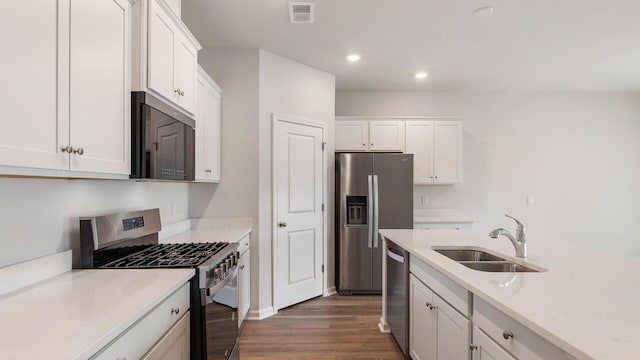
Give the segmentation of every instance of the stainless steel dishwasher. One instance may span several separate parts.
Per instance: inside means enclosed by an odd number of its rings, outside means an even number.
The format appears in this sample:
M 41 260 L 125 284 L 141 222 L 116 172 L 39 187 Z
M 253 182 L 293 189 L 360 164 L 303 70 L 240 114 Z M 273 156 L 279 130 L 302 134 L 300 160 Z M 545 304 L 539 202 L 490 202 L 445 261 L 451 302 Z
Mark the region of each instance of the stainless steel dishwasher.
M 409 342 L 409 255 L 407 251 L 387 239 L 387 251 L 386 255 L 387 259 L 386 277 L 387 281 L 386 294 L 386 308 L 387 322 L 394 338 L 405 356 L 408 358 Z

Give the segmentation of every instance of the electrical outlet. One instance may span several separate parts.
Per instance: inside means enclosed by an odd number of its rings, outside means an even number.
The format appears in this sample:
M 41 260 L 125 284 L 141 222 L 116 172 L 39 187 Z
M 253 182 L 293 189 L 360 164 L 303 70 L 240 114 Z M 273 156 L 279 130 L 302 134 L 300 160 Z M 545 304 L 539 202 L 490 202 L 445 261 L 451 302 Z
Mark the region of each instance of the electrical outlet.
M 177 213 L 177 202 L 175 201 L 171 201 L 171 216 L 175 216 Z

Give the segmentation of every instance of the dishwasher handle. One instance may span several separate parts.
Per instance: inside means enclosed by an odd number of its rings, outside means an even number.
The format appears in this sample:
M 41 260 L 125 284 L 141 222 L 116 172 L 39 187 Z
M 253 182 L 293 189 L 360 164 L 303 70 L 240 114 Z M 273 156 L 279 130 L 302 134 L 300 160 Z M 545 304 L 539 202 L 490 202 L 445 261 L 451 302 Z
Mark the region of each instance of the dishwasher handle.
M 392 251 L 388 247 L 387 252 L 387 256 L 396 262 L 404 264 L 405 262 L 405 258 L 403 255 L 397 254 Z

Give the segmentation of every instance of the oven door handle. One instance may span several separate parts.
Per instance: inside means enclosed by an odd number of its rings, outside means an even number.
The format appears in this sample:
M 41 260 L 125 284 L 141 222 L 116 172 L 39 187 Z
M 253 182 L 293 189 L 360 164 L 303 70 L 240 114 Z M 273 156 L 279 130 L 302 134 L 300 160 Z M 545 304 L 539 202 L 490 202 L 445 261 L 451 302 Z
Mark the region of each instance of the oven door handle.
M 203 300 L 207 300 L 202 302 L 203 306 L 211 302 L 210 299 L 220 290 L 226 286 L 237 277 L 238 270 L 236 265 L 231 272 L 221 281 L 210 287 L 206 289 L 202 289 L 202 294 Z

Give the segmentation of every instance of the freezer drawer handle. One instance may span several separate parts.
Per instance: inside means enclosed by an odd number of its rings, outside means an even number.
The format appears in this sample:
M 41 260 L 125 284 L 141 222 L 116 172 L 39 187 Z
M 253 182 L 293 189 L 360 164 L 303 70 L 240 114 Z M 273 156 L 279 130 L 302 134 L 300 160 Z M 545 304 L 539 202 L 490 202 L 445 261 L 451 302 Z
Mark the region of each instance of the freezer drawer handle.
M 397 262 L 402 263 L 404 264 L 405 260 L 406 259 L 402 256 L 394 253 L 389 250 L 387 250 L 387 255 L 393 260 Z

